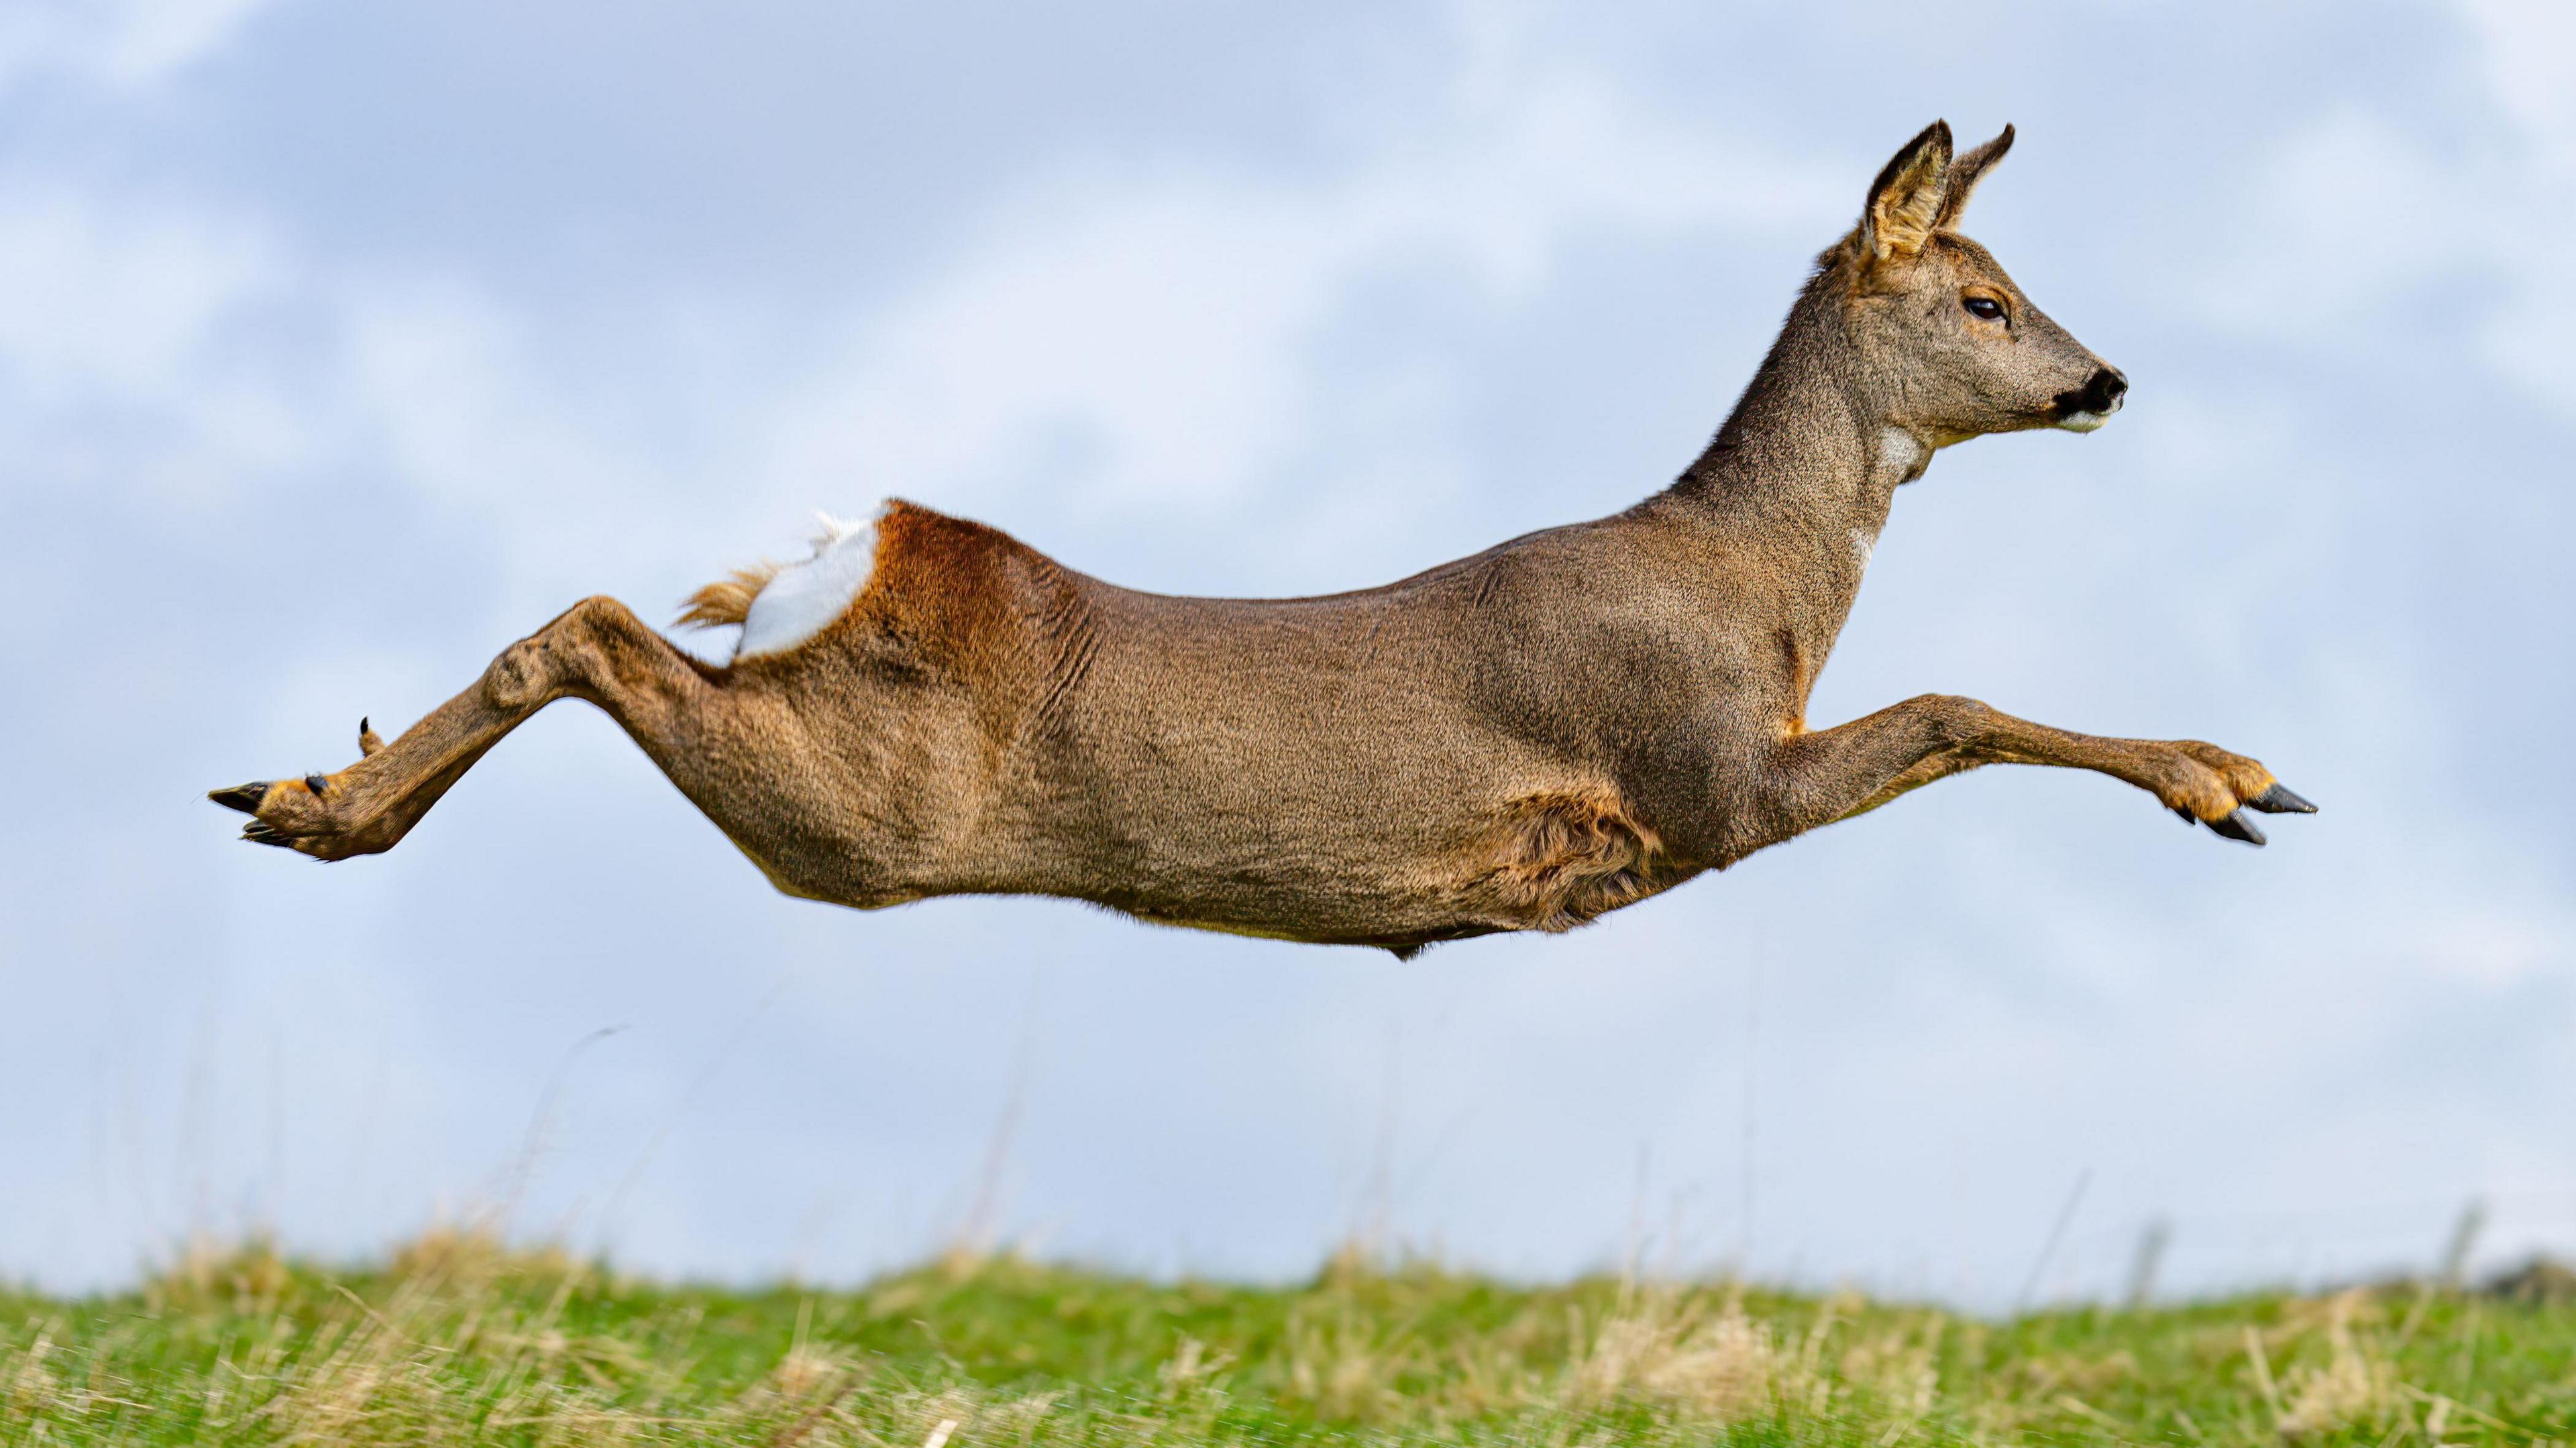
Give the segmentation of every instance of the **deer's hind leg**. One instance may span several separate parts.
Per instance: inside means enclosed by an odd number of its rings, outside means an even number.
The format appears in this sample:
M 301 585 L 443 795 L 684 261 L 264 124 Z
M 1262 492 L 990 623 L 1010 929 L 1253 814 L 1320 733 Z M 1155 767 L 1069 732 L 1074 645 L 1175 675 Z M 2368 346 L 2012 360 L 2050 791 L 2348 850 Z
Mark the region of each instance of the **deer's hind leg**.
M 360 760 L 339 772 L 243 785 L 211 792 L 212 800 L 254 816 L 242 838 L 330 860 L 387 851 L 500 739 L 547 704 L 567 696 L 587 699 L 606 710 L 668 774 L 680 760 L 694 719 L 715 704 L 721 690 L 705 667 L 692 660 L 612 598 L 589 597 L 495 658 L 480 680 L 387 744 L 361 723 Z

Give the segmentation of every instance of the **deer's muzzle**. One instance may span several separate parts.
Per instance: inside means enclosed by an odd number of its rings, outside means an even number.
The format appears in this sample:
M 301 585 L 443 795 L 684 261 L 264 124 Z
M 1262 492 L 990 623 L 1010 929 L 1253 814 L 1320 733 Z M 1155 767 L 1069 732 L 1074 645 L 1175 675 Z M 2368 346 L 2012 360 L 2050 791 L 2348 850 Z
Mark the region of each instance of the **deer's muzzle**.
M 2074 431 L 2089 431 L 2099 427 L 2120 408 L 2128 385 L 2123 374 L 2106 365 L 2097 368 L 2084 387 L 2059 394 L 2052 402 L 2055 426 Z

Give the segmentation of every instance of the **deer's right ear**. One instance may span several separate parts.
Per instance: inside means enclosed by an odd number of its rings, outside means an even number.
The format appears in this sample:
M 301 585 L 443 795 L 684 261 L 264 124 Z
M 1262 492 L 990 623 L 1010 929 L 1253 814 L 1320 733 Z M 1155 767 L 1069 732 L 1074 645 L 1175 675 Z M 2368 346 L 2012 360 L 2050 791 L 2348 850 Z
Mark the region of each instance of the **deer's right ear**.
M 1918 254 L 1931 235 L 1940 212 L 1953 152 L 1953 138 L 1946 121 L 1935 121 L 1889 160 L 1871 187 L 1858 233 L 1859 257 L 1865 267 Z

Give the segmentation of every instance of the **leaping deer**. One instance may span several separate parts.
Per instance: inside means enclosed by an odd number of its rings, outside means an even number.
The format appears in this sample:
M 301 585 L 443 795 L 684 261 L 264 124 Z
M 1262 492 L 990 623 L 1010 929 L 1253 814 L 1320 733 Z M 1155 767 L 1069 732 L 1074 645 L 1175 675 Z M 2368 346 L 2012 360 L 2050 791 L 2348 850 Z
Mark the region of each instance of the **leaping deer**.
M 213 800 L 254 816 L 243 838 L 330 860 L 389 850 L 503 735 L 558 698 L 602 707 L 783 892 L 866 909 L 952 894 L 1041 894 L 1086 900 L 1150 922 L 1411 954 L 1430 943 L 1507 931 L 1561 931 L 1947 776 L 1993 762 L 2084 768 L 2127 782 L 2226 839 L 2264 843 L 2245 811 L 2314 812 L 2258 761 L 2203 743 L 2094 737 L 2023 721 L 1969 698 L 1926 694 L 1830 729 L 1807 727 L 1808 695 L 1848 614 L 1897 487 L 1920 478 L 1936 449 L 1992 432 L 2096 429 L 2120 408 L 2127 381 L 2032 304 L 1986 250 L 1954 229 L 1975 185 L 2012 144 L 2012 129 L 1955 159 L 1947 123 L 1934 123 L 1895 155 L 1872 184 L 1858 225 L 1822 254 L 1764 362 L 1706 451 L 1669 487 L 1620 514 L 1533 533 L 1375 590 L 1283 601 L 1171 597 L 1119 588 L 1071 570 L 993 528 L 893 501 L 867 527 L 832 526 L 803 563 L 741 572 L 694 595 L 681 621 L 742 631 L 729 664 L 695 660 L 608 597 L 588 598 L 496 657 L 480 680 L 388 745 L 360 722 L 361 760 L 341 771 L 218 790 Z

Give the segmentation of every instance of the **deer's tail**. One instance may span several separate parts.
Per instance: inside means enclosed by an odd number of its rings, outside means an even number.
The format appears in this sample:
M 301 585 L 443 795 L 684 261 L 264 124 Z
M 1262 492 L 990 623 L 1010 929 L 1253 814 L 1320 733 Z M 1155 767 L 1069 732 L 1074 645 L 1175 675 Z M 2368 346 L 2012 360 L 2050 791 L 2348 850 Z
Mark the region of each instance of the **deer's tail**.
M 866 584 L 875 566 L 876 527 L 873 521 L 853 522 L 818 513 L 821 528 L 810 559 L 787 564 L 766 561 L 733 571 L 728 577 L 700 588 L 686 600 L 678 624 L 700 627 L 742 626 L 736 658 L 788 650 L 814 635 L 840 615 Z

